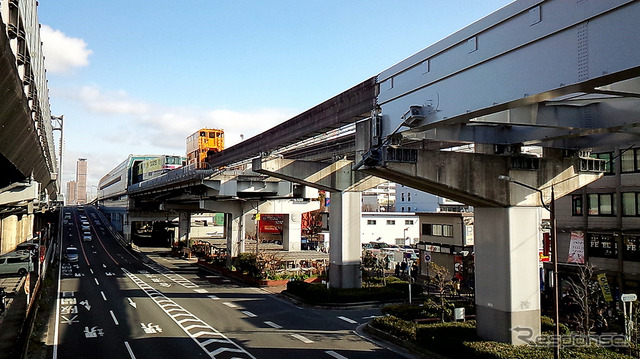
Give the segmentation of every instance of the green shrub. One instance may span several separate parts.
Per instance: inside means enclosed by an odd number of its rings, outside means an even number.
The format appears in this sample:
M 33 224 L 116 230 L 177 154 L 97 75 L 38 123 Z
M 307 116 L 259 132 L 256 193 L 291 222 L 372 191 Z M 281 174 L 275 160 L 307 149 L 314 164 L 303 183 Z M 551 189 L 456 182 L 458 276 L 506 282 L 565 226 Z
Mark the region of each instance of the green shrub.
M 401 291 L 406 296 L 408 296 L 408 282 L 404 281 L 393 281 L 391 282 L 387 282 L 387 286 L 388 288 L 392 288 L 398 291 Z M 411 286 L 412 296 L 417 296 L 422 294 L 423 293 L 423 289 L 420 285 L 416 284 L 412 284 Z
M 377 329 L 394 336 L 406 340 L 411 341 L 415 341 L 416 337 L 416 325 L 412 322 L 403 320 L 393 316 L 384 316 L 375 318 L 371 321 L 370 325 Z
M 233 266 L 239 271 L 256 277 L 261 274 L 261 270 L 258 268 L 256 255 L 253 253 L 240 253 L 234 260 Z
M 424 307 L 422 306 L 408 305 L 402 304 L 400 305 L 387 305 L 381 309 L 382 314 L 389 315 L 408 321 L 412 321 L 415 319 L 425 318 L 425 314 Z
M 460 345 L 464 341 L 471 341 L 478 340 L 476 332 L 475 321 L 468 321 L 464 322 L 450 322 L 418 325 L 416 329 L 416 341 L 427 348 L 432 348 L 439 347 L 445 349 Z
M 545 334 L 555 334 L 555 323 L 553 319 L 547 316 L 541 316 L 541 332 Z M 570 332 L 569 328 L 565 325 L 561 323 L 560 322 L 559 330 L 561 335 L 568 335 Z
M 327 289 L 326 285 L 318 283 L 306 283 L 302 281 L 289 281 L 287 285 L 287 292 L 296 296 L 308 303 L 316 304 L 329 303 L 352 303 L 372 301 L 399 300 L 404 298 L 402 292 L 386 287 L 354 288 L 331 288 Z

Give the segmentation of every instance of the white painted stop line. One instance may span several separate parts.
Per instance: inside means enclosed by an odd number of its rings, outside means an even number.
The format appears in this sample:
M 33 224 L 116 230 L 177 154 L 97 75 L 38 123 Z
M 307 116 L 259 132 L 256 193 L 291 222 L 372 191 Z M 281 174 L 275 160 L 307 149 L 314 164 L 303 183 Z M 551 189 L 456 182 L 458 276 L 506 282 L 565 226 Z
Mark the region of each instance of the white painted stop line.
M 276 329 L 280 329 L 283 327 L 273 322 L 269 321 L 265 321 L 264 323 Z
M 349 318 L 342 316 L 338 316 L 338 318 L 352 324 L 357 324 L 358 322 Z
M 335 352 L 336 351 L 325 351 L 325 353 L 337 359 L 348 359 L 348 358 L 340 354 Z

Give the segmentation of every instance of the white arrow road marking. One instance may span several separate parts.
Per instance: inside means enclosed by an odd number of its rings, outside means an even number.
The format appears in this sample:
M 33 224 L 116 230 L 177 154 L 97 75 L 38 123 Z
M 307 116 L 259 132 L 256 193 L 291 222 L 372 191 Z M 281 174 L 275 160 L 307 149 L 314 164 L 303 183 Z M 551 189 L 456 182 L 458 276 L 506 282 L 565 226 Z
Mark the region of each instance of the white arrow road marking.
M 89 300 L 83 300 L 85 301 L 81 301 L 80 304 L 84 306 L 89 312 L 91 308 L 91 306 L 88 301 Z
M 291 334 L 291 336 L 303 342 L 304 343 L 308 344 L 313 343 L 313 341 L 299 334 Z
M 127 298 L 128 301 L 131 306 L 137 309 L 137 304 L 134 302 L 133 301 L 131 298 Z
M 269 321 L 265 321 L 264 323 L 276 329 L 280 329 L 283 327 L 273 322 Z
M 336 351 L 325 351 L 325 353 L 337 359 L 348 359 L 348 358 L 335 352 Z
M 338 318 L 352 324 L 357 324 L 357 321 L 351 319 L 343 316 L 338 316 Z

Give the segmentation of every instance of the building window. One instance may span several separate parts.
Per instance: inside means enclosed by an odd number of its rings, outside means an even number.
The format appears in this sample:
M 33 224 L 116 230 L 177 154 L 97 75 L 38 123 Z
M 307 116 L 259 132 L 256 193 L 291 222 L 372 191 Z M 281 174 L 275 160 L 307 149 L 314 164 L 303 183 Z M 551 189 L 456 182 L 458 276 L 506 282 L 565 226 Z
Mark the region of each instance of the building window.
M 387 220 L 386 223 L 388 225 L 395 225 L 395 220 Z
M 616 259 L 618 255 L 618 251 L 617 244 L 613 235 L 609 234 L 598 234 L 588 233 L 587 236 L 589 239 L 589 255 L 593 257 L 599 257 Z
M 430 235 L 431 233 L 431 224 L 426 223 L 422 223 L 421 228 L 421 235 Z
M 411 193 L 409 193 L 411 192 L 407 193 L 407 201 L 410 202 L 411 200 Z
M 636 172 L 640 171 L 640 164 L 639 166 L 640 157 L 638 154 L 637 149 L 629 149 L 622 152 L 621 157 L 621 172 L 625 173 Z
M 640 210 L 637 208 L 640 203 L 639 199 L 640 193 L 630 192 L 622 193 L 622 212 L 623 216 L 636 216 L 640 215 Z
M 401 212 L 404 212 L 404 206 L 401 207 Z
M 453 225 L 443 225 L 443 236 L 446 237 L 453 237 Z
M 573 195 L 572 198 L 572 215 L 575 216 L 581 216 L 583 215 L 582 204 L 582 195 Z
M 401 193 L 401 201 L 404 202 L 405 201 L 404 197 L 404 193 Z
M 367 225 L 376 225 L 376 220 L 367 220 Z
M 610 216 L 615 214 L 614 207 L 614 199 L 613 194 L 588 194 L 588 214 L 592 216 Z
M 606 161 L 605 166 L 605 170 L 604 174 L 606 175 L 614 173 L 613 160 L 612 161 L 613 156 L 613 152 L 609 152 L 605 153 L 601 153 L 593 154 L 591 156 L 592 158 L 601 159 Z
M 405 225 L 413 225 L 414 223 L 414 221 L 412 220 L 405 220 Z
M 433 225 L 432 226 L 432 231 L 431 235 L 436 236 L 442 236 L 443 234 L 443 229 L 441 224 L 435 224 Z

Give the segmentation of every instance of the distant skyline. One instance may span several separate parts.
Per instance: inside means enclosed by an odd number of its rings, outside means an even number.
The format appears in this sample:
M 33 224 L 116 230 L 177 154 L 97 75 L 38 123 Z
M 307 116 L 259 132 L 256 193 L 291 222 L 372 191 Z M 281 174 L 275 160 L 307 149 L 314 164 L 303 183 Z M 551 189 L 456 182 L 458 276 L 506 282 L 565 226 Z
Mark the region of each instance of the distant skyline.
M 224 128 L 227 147 L 253 136 L 280 123 L 353 86 L 510 3 L 504 0 L 409 0 L 405 1 L 357 0 L 346 2 L 334 0 L 318 1 L 227 1 L 195 0 L 184 2 L 159 0 L 122 1 L 40 0 L 38 7 L 52 115 L 64 115 L 65 141 L 62 180 L 63 186 L 75 178 L 75 165 L 78 158 L 88 159 L 87 188 L 91 197 L 100 178 L 131 154 L 166 154 L 185 155 L 185 140 L 188 135 L 203 127 Z

